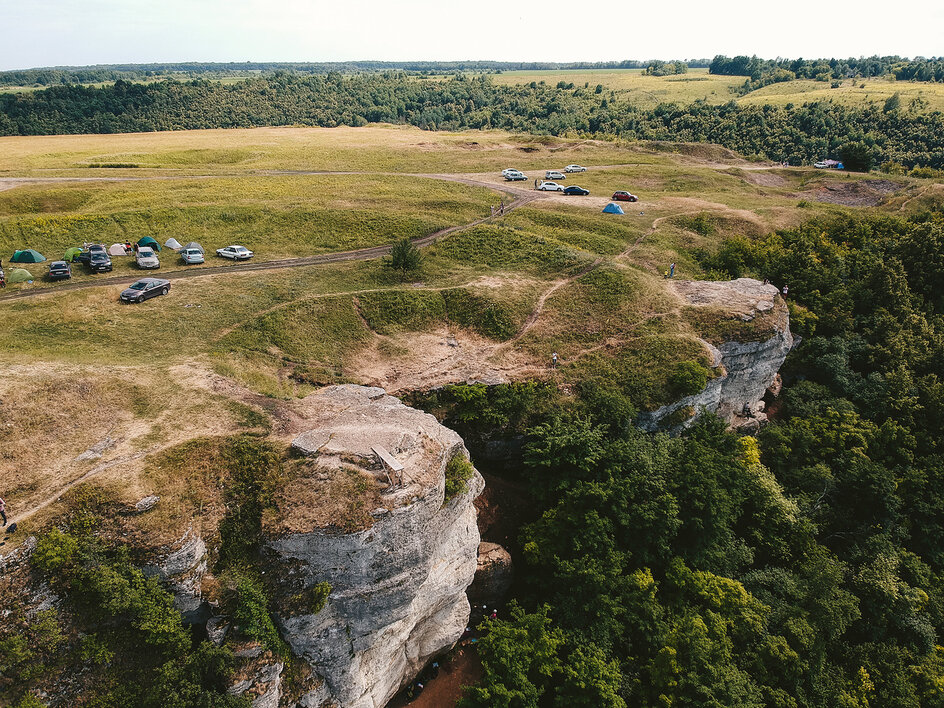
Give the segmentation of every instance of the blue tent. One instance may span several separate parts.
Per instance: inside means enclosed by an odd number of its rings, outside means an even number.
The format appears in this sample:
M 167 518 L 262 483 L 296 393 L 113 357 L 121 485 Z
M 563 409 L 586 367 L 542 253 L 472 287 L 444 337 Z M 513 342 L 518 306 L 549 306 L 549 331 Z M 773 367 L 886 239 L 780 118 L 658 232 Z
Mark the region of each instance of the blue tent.
M 623 209 L 617 204 L 611 201 L 603 210 L 604 213 L 619 214 L 624 214 Z

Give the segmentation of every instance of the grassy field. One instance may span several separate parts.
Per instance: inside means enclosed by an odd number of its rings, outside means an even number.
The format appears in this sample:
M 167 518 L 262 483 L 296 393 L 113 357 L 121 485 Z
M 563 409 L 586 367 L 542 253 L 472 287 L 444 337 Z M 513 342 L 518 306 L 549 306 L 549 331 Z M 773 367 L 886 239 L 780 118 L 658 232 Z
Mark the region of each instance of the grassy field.
M 506 72 L 492 77 L 495 82 L 503 85 L 527 84 L 533 82 L 542 82 L 555 87 L 561 80 L 576 87 L 587 86 L 592 89 L 598 85 L 630 98 L 634 104 L 644 109 L 653 107 L 664 102 L 690 103 L 701 100 L 711 103 L 726 103 L 736 97 L 736 90 L 744 81 L 744 77 L 710 75 L 707 69 L 691 69 L 687 74 L 659 77 L 645 75 L 641 69 L 614 70 L 603 69 L 599 70 L 520 71 Z
M 705 69 L 691 69 L 684 75 L 659 77 L 647 76 L 639 69 L 619 70 L 525 71 L 504 73 L 494 77 L 495 82 L 508 85 L 542 82 L 555 87 L 561 81 L 591 88 L 600 85 L 629 99 L 641 108 L 651 108 L 662 102 L 691 103 L 698 101 L 719 104 L 733 100 L 742 105 L 782 105 L 819 101 L 832 101 L 852 106 L 882 103 L 896 93 L 900 94 L 904 110 L 916 99 L 915 110 L 944 110 L 944 84 L 889 80 L 885 78 L 845 79 L 838 88 L 831 88 L 832 82 L 798 80 L 770 85 L 740 97 L 737 92 L 747 77 L 712 75 Z
M 578 162 L 594 165 L 645 161 L 660 165 L 668 160 L 659 154 L 643 151 L 631 144 L 511 134 L 496 131 L 430 132 L 407 126 L 375 125 L 358 128 L 305 128 L 283 127 L 236 130 L 223 129 L 111 135 L 0 137 L 0 176 L 32 176 L 131 177 L 152 174 L 240 174 L 279 170 L 330 171 L 363 171 L 423 173 L 500 171 L 512 164 L 524 169 L 540 168 L 550 160 L 555 166 Z M 131 164 L 136 168 L 93 166 Z

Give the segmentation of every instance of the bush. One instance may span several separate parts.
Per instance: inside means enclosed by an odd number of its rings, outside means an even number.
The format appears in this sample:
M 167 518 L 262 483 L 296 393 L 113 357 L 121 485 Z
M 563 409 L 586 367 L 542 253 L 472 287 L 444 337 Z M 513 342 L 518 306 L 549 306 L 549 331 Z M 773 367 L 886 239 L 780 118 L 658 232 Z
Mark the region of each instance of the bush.
M 460 453 L 456 453 L 447 464 L 445 471 L 445 489 L 444 504 L 447 503 L 457 496 L 465 493 L 468 489 L 468 481 L 473 478 L 475 471 L 469 460 Z
M 704 390 L 711 373 L 704 365 L 696 361 L 689 360 L 678 363 L 668 377 L 667 381 L 670 392 L 679 398 L 697 394 Z

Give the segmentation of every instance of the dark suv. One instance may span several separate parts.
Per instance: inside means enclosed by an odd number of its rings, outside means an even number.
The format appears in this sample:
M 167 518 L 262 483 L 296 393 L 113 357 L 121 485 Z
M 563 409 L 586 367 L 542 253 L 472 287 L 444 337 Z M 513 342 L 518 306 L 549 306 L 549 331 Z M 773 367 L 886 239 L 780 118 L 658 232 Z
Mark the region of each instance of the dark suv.
M 82 253 L 76 257 L 76 260 L 87 265 L 92 272 L 110 272 L 113 268 L 111 260 L 104 245 L 98 244 L 92 244 Z

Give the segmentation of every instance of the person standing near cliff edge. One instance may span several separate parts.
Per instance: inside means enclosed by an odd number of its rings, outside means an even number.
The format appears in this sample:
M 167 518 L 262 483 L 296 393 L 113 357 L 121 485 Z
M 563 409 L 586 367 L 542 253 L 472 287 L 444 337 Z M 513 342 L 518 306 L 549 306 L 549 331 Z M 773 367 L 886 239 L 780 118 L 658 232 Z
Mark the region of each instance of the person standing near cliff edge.
M 0 497 L 0 516 L 2 516 L 3 524 L 4 528 L 7 524 L 7 517 L 5 511 L 5 504 L 4 500 Z

